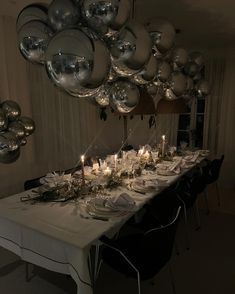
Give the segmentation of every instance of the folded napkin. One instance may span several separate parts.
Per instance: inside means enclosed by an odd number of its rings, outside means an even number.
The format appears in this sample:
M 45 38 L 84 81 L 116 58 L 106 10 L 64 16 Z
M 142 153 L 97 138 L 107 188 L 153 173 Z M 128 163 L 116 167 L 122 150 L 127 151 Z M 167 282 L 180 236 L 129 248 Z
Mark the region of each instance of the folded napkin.
M 108 199 L 105 204 L 105 207 L 112 208 L 110 209 L 122 211 L 133 210 L 135 206 L 135 201 L 126 193 L 121 193 L 121 194 Z
M 170 172 L 171 171 L 173 171 L 178 170 L 178 169 L 180 166 L 182 162 L 182 159 L 180 159 L 176 161 L 169 167 Z
M 72 181 L 72 175 L 70 174 L 65 174 L 67 175 L 63 174 L 65 173 L 59 174 L 55 172 L 51 172 L 53 173 L 49 173 L 44 177 L 40 179 L 40 183 L 44 186 L 40 188 L 45 190 L 55 188 L 59 186 L 63 186 L 64 184 L 69 183 Z

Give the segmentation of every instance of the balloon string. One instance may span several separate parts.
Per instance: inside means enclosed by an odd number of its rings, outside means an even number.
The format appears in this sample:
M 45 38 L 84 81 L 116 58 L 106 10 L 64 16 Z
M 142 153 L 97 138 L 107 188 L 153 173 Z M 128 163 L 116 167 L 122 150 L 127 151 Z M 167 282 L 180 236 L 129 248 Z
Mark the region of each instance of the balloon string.
M 130 131 L 127 137 L 123 142 L 117 153 L 118 155 L 122 149 L 125 145 L 130 137 L 135 131 L 140 122 L 141 121 L 137 121 L 133 129 L 131 130 Z

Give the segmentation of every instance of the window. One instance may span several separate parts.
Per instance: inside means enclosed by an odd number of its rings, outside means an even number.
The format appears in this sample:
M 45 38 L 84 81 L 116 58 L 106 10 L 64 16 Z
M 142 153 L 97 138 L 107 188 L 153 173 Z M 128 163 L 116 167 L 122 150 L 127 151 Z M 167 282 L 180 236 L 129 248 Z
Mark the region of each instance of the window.
M 204 121 L 205 103 L 205 99 L 203 98 L 193 98 L 193 99 L 188 102 L 190 102 L 190 106 L 188 108 L 188 112 L 186 113 L 180 114 L 179 119 L 177 138 L 177 146 L 180 146 L 182 141 L 187 142 L 188 146 L 191 148 L 202 148 L 203 146 L 203 141 Z

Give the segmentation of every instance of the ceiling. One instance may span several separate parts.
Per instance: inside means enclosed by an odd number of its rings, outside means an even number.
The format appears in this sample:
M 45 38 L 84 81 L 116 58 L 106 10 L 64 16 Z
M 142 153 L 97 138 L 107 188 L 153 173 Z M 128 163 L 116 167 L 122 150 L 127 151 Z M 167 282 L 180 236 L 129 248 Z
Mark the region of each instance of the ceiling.
M 185 47 L 189 49 L 197 49 L 222 48 L 235 47 L 235 18 L 234 14 L 235 8 L 235 0 L 149 0 L 136 0 L 135 7 L 135 18 L 141 22 L 145 23 L 154 18 L 162 18 L 170 21 L 180 32 L 177 36 L 176 40 L 177 44 Z M 33 3 L 50 3 L 52 0 L 33 1 L 35 0 L 6 0 L 1 1 L 0 10 L 0 15 L 9 15 L 16 18 L 21 9 L 27 5 Z

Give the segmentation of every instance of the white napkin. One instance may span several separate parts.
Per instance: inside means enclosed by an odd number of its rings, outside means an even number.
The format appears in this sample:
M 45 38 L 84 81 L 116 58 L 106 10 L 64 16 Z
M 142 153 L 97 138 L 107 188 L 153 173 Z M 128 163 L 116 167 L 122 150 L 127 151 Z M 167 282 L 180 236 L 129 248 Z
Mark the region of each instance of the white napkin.
M 108 207 L 115 210 L 125 211 L 129 210 L 133 210 L 133 209 L 135 206 L 135 201 L 126 193 L 121 193 L 121 194 L 108 199 L 106 203 L 105 202 L 105 207 Z
M 70 174 L 65 174 L 67 175 L 63 174 L 65 173 L 59 174 L 55 172 L 51 172 L 53 173 L 49 173 L 44 177 L 40 179 L 40 183 L 44 186 L 45 189 L 51 189 L 59 186 L 63 186 L 64 184 L 69 183 L 72 181 L 72 175 Z
M 178 170 L 178 169 L 180 166 L 182 162 L 181 158 L 180 160 L 175 161 L 169 168 L 170 171 L 173 171 Z

